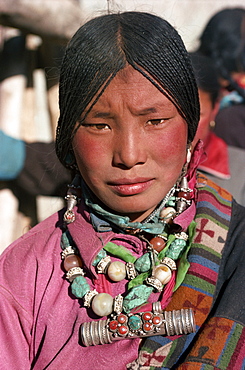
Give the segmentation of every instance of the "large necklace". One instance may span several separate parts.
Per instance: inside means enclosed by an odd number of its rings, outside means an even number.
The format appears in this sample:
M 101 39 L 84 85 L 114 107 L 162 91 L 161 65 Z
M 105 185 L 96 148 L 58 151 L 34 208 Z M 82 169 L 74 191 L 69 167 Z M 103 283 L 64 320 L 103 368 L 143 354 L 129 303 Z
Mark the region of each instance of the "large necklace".
M 97 316 L 110 316 L 110 322 L 106 322 L 106 326 L 113 335 L 121 337 L 139 335 L 139 329 L 145 335 L 149 332 L 153 335 L 159 332 L 159 324 L 167 321 L 159 316 L 169 300 L 176 284 L 177 260 L 186 255 L 192 241 L 193 225 L 188 228 L 187 232 L 181 231 L 174 232 L 172 227 L 173 219 L 191 205 L 192 190 L 188 188 L 187 180 L 184 176 L 180 185 L 169 192 L 157 210 L 145 220 L 145 224 L 149 224 L 158 212 L 158 222 L 161 226 L 161 233 L 149 238 L 137 225 L 135 229 L 131 223 L 122 231 L 135 234 L 146 242 L 147 248 L 145 254 L 138 258 L 132 255 L 130 251 L 123 247 L 112 242 L 107 243 L 98 254 L 93 262 L 98 274 L 104 274 L 106 278 L 114 282 L 118 282 L 125 279 L 129 279 L 128 290 L 124 296 L 120 294 L 114 297 L 107 293 L 98 293 L 95 289 L 91 290 L 84 273 L 82 260 L 67 228 L 62 235 L 61 243 L 63 264 L 67 278 L 71 283 L 71 291 L 77 298 L 82 299 L 84 307 L 91 308 Z M 66 223 L 75 222 L 75 217 L 72 209 L 79 199 L 74 193 L 74 189 L 80 188 L 72 184 L 69 188 L 69 192 L 66 198 L 68 205 L 64 218 Z M 159 292 L 161 300 L 153 305 L 153 312 L 149 311 L 147 315 L 141 314 L 136 316 L 132 314 L 140 307 L 147 304 L 148 299 L 152 292 Z M 182 323 L 186 320 L 192 323 L 186 326 L 188 332 L 193 331 L 193 319 L 189 317 L 191 314 L 188 310 L 188 314 L 179 314 Z M 85 325 L 82 330 L 85 345 L 97 344 L 87 338 L 91 336 L 91 331 Z M 104 342 L 105 338 L 101 337 L 101 328 L 98 327 L 97 341 Z M 112 261 L 110 257 L 116 257 L 117 261 Z M 107 334 L 107 339 L 111 342 L 111 336 Z M 172 329 L 165 327 L 165 333 Z M 178 322 L 176 317 L 172 324 Z M 178 325 L 178 332 L 181 325 Z

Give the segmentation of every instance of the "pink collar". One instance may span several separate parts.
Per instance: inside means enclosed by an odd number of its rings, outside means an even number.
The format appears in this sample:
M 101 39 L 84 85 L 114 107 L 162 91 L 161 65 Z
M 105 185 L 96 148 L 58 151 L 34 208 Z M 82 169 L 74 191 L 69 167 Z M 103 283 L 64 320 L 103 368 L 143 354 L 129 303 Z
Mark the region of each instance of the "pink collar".
M 228 147 L 226 143 L 222 139 L 218 137 L 212 132 L 209 135 L 208 139 L 204 145 L 204 150 L 206 154 L 206 160 L 198 166 L 198 169 L 205 171 L 207 173 L 222 179 L 230 179 L 229 163 L 228 152 Z

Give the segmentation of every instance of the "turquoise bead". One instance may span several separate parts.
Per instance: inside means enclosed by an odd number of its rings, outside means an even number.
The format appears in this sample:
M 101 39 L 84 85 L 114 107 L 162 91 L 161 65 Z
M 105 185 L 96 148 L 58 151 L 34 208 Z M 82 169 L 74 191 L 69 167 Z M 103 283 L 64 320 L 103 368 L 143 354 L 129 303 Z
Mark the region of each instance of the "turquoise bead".
M 138 258 L 134 264 L 137 271 L 142 272 L 146 272 L 150 270 L 151 266 L 151 260 L 150 255 L 151 254 L 147 253 Z
M 123 302 L 123 308 L 126 313 L 130 312 L 133 308 L 137 307 L 147 302 L 148 299 L 154 288 L 149 286 L 143 285 L 139 285 L 132 288 L 124 299 Z
M 90 287 L 86 280 L 83 276 L 77 276 L 73 281 L 71 285 L 72 294 L 76 296 L 77 298 L 81 298 L 87 293 L 90 291 Z
M 142 322 L 140 317 L 136 315 L 134 315 L 130 317 L 128 321 L 128 325 L 130 329 L 130 330 L 135 331 L 140 329 L 142 325 Z
M 105 250 L 103 248 L 97 255 L 94 260 L 92 264 L 94 266 L 95 266 L 105 257 L 106 257 L 107 254 Z
M 168 206 L 175 207 L 176 203 L 176 198 L 177 197 L 173 196 L 172 197 L 171 196 L 166 204 L 166 206 Z
M 72 240 L 69 233 L 68 232 L 64 232 L 62 235 L 61 240 L 61 248 L 64 249 L 65 249 L 72 245 Z
M 182 239 L 175 239 L 171 244 L 167 253 L 167 257 L 169 257 L 175 260 L 179 258 L 182 252 L 186 245 L 186 241 Z
M 171 244 L 175 244 L 177 246 L 185 246 L 186 245 L 186 241 L 183 239 L 175 239 L 173 243 Z

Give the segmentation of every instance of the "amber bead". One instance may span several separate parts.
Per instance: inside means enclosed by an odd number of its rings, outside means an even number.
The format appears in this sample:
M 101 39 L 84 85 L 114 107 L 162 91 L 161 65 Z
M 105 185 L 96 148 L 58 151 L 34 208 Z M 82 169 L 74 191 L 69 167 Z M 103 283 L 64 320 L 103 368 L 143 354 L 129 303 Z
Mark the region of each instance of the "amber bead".
M 74 267 L 82 267 L 82 261 L 80 257 L 78 255 L 72 254 L 67 256 L 64 261 L 64 269 L 67 271 Z
M 181 198 L 185 198 L 183 199 L 190 200 L 191 199 L 191 195 L 190 192 L 185 191 L 181 191 L 178 193 L 178 197 Z
M 151 244 L 155 251 L 156 250 L 158 252 L 162 251 L 164 248 L 166 244 L 166 242 L 163 238 L 159 237 L 155 237 L 150 240 L 150 242 Z

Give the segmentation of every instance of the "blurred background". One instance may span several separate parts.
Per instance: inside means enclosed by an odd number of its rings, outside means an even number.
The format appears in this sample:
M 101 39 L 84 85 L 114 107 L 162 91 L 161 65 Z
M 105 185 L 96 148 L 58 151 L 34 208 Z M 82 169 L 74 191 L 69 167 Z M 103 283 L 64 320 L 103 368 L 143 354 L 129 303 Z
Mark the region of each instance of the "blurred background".
M 55 129 L 58 116 L 58 84 L 59 68 L 65 45 L 76 30 L 80 26 L 92 17 L 109 12 L 133 10 L 150 12 L 161 16 L 170 22 L 178 31 L 183 39 L 188 51 L 195 50 L 198 46 L 200 34 L 211 16 L 221 9 L 229 7 L 244 7 L 244 0 L 83 0 L 0 0 L 0 129 L 2 134 L 0 144 L 0 149 L 5 146 L 5 151 L 2 155 L 2 166 L 7 165 L 0 179 L 0 252 L 15 239 L 23 234 L 31 227 L 57 210 L 63 207 L 63 198 L 69 178 L 69 173 L 63 174 L 62 169 L 56 161 L 54 150 Z M 13 140 L 7 142 L 5 135 Z

